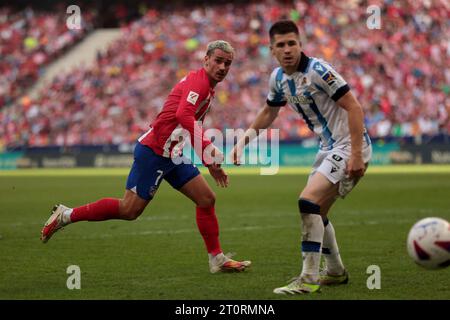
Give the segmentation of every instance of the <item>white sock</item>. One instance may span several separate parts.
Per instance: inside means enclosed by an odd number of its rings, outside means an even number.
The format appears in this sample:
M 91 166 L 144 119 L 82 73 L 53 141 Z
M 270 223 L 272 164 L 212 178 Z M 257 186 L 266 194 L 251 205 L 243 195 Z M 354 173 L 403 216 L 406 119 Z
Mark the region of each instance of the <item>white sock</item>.
M 301 278 L 305 279 L 307 282 L 316 283 L 319 279 L 319 273 L 321 245 L 324 233 L 324 228 L 321 216 L 317 214 L 301 214 L 303 223 L 302 240 L 302 248 L 303 264 Z
M 303 266 L 301 276 L 302 279 L 306 280 L 306 282 L 310 283 L 314 283 L 318 282 L 319 278 L 319 272 L 320 260 L 321 256 L 320 253 L 312 252 L 304 252 L 302 253 L 303 259 Z
M 333 226 L 329 220 L 328 225 L 325 227 L 323 241 L 322 252 L 324 257 L 325 257 L 327 269 L 328 272 L 333 275 L 342 275 L 345 269 L 341 259 L 335 235 L 335 231 Z
M 73 209 L 68 209 L 70 210 L 65 210 L 63 214 L 62 215 L 62 221 L 64 225 L 67 225 L 71 223 L 72 222 L 70 217 L 73 211 Z
M 214 256 L 212 254 L 208 253 L 209 262 L 215 264 L 221 263 L 221 262 L 227 258 L 225 256 L 222 251 L 221 253 L 218 254 Z

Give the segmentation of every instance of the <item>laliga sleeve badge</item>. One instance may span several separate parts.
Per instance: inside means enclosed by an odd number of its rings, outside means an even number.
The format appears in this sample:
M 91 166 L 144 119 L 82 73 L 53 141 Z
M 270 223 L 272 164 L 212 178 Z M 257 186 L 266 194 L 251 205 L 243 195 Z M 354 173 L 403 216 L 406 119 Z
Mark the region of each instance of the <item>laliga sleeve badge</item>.
M 199 95 L 199 94 L 193 91 L 190 91 L 187 96 L 187 102 L 191 103 L 191 104 L 195 105 L 198 99 Z

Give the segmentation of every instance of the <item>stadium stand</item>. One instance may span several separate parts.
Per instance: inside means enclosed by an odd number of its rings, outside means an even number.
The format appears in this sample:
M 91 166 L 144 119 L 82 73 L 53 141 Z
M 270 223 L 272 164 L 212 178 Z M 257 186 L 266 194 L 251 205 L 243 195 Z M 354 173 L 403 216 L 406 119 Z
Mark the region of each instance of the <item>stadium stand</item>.
M 41 33 L 45 35 L 46 23 L 59 25 L 46 37 L 47 50 L 17 51 L 13 56 L 28 62 L 18 69 L 6 68 L 6 73 L 1 76 L 3 95 L 14 101 L 10 106 L 0 109 L 0 136 L 7 147 L 30 146 L 133 143 L 155 117 L 168 93 L 169 88 L 191 69 L 200 67 L 206 44 L 213 39 L 223 38 L 231 42 L 238 51 L 228 78 L 217 87 L 215 103 L 205 126 L 223 129 L 247 127 L 264 102 L 268 86 L 268 76 L 275 64 L 270 55 L 267 31 L 272 22 L 280 18 L 289 18 L 296 21 L 303 33 L 304 49 L 307 54 L 328 60 L 346 79 L 362 104 L 365 111 L 367 128 L 372 137 L 450 134 L 450 42 L 445 35 L 450 26 L 450 9 L 445 2 L 407 0 L 400 5 L 393 1 L 379 1 L 382 12 L 382 29 L 369 30 L 366 25 L 367 15 L 365 2 L 357 1 L 334 2 L 320 1 L 289 2 L 265 1 L 260 3 L 184 6 L 172 11 L 141 6 L 142 17 L 129 23 L 121 23 L 122 36 L 110 46 L 105 54 L 98 54 L 95 65 L 90 68 L 78 68 L 66 74 L 59 74 L 49 86 L 44 88 L 36 100 L 22 94 L 22 83 L 34 82 L 38 74 L 34 61 L 47 60 L 54 56 L 55 44 L 66 41 L 73 44 L 75 35 L 65 30 L 65 23 L 58 23 L 58 16 L 32 14 L 33 18 L 29 25 L 42 25 Z M 284 110 L 274 126 L 280 129 L 280 139 L 308 138 L 312 133 L 293 111 Z M 3 36 L 5 27 L 18 29 L 18 40 L 21 44 L 28 34 L 24 26 L 11 20 L 0 25 Z M 13 73 L 21 73 L 23 78 L 4 76 Z M 25 11 L 20 13 L 22 20 L 31 13 Z M 29 72 L 28 63 L 35 65 Z M 5 69 L 3 58 L 0 69 Z M 44 43 L 37 48 L 46 48 Z
M 26 91 L 40 75 L 41 68 L 56 58 L 78 41 L 92 28 L 91 22 L 95 16 L 88 12 L 84 18 L 84 28 L 80 30 L 71 30 L 67 29 L 63 15 L 52 13 L 48 11 L 37 11 L 31 7 L 20 10 L 6 6 L 0 8 L 0 54 L 2 58 L 0 62 L 0 106 L 8 104 Z

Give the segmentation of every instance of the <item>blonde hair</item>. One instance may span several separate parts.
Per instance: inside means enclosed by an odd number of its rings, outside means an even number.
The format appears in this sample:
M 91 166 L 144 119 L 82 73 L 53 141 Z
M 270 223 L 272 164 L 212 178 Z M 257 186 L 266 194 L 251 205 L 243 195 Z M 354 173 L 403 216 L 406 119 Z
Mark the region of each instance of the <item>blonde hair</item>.
M 213 53 L 215 49 L 219 49 L 227 53 L 235 54 L 234 53 L 234 49 L 229 42 L 222 40 L 217 40 L 210 42 L 207 46 L 207 50 L 206 55 L 209 56 Z

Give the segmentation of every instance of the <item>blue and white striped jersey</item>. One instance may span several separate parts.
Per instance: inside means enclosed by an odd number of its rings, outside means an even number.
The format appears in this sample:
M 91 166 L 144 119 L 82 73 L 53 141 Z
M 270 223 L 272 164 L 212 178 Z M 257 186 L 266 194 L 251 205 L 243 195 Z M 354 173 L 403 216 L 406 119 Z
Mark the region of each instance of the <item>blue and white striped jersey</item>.
M 317 58 L 309 57 L 302 53 L 300 63 L 297 71 L 290 75 L 285 74 L 281 67 L 275 68 L 270 77 L 269 84 L 270 89 L 267 98 L 267 105 L 277 107 L 284 106 L 288 103 L 291 108 L 296 112 L 300 114 L 310 129 L 320 137 L 320 148 L 323 150 L 329 150 L 341 145 L 350 144 L 350 133 L 348 125 L 348 120 L 347 111 L 337 105 L 336 101 L 350 90 L 348 85 L 341 75 L 334 70 L 327 62 Z M 365 143 L 370 144 L 370 140 L 365 130 L 364 137 Z

